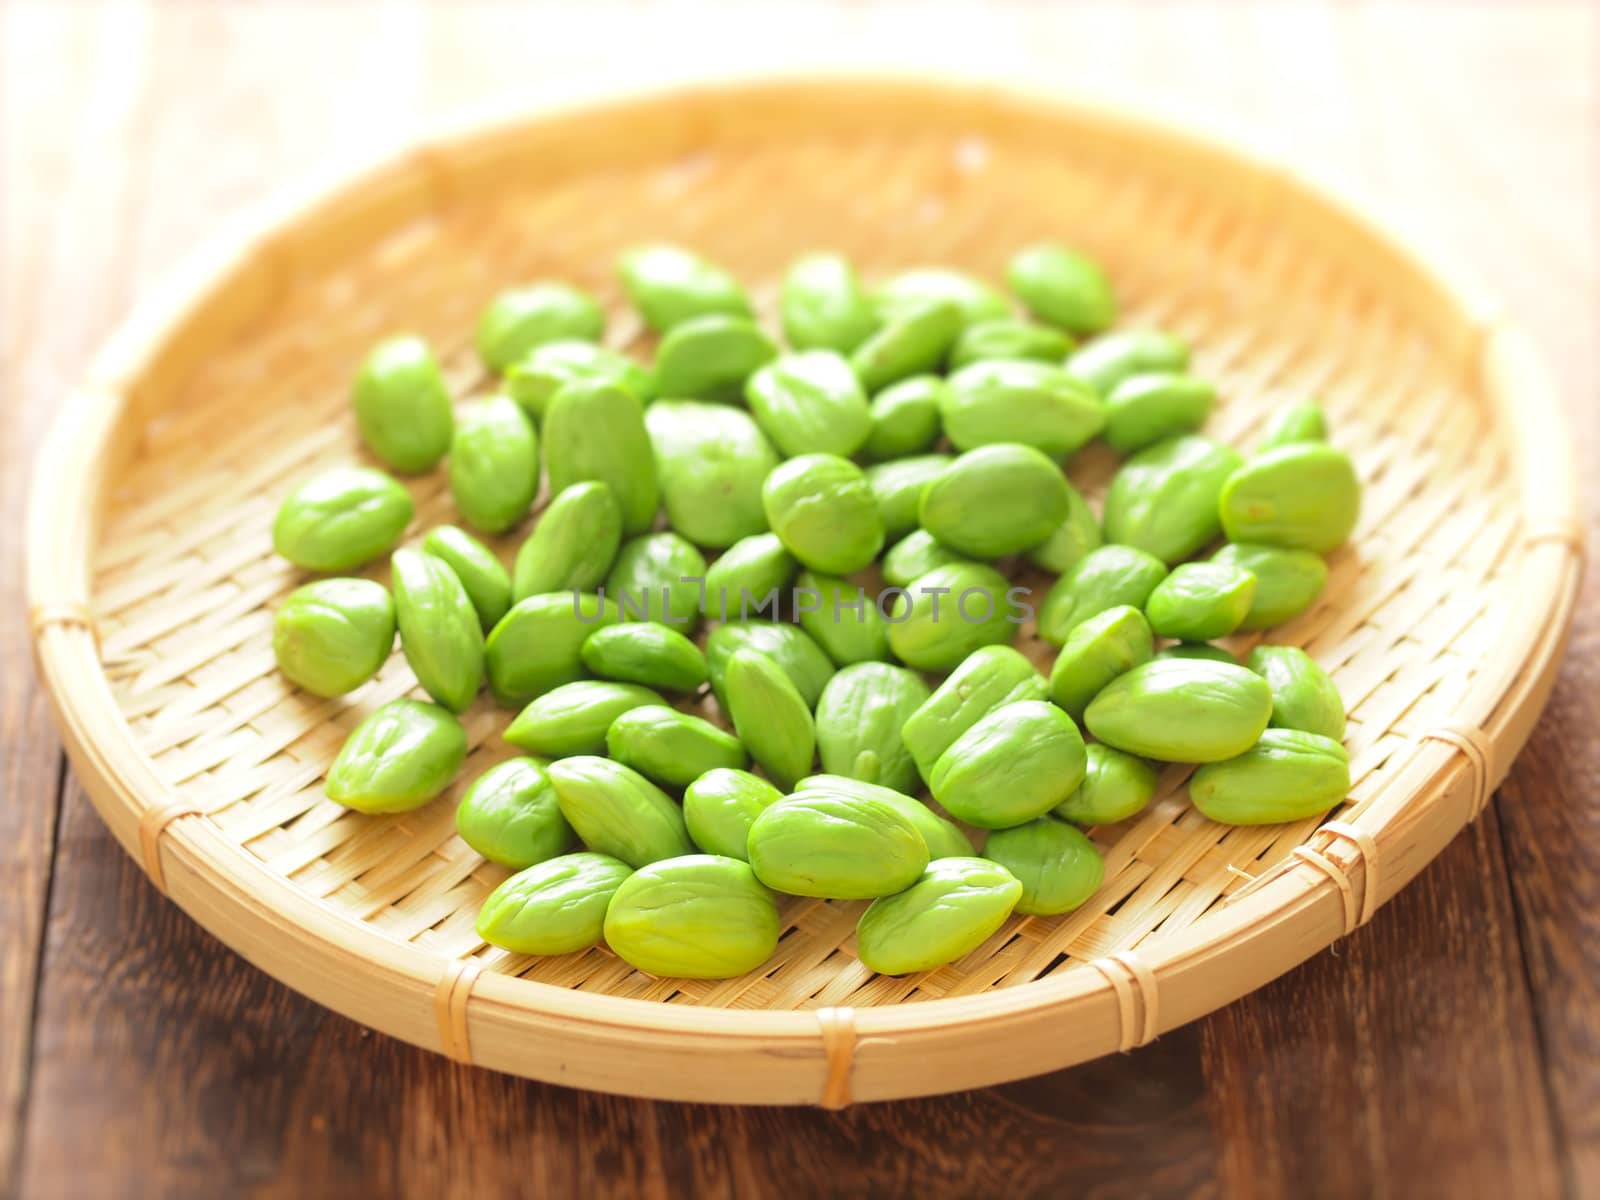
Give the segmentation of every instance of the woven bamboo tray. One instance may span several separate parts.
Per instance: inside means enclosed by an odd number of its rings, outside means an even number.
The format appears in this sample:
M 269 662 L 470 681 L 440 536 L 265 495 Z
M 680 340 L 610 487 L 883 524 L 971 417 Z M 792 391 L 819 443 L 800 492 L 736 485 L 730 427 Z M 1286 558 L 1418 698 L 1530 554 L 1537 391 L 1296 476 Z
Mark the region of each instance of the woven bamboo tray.
M 1529 732 L 1551 685 L 1574 604 L 1582 545 L 1563 418 L 1534 350 L 1477 292 L 1284 164 L 1125 116 L 969 85 L 857 79 L 768 82 L 664 93 L 514 121 L 429 141 L 233 231 L 130 320 L 97 357 L 42 454 L 32 499 L 28 571 L 38 659 L 74 764 L 107 825 L 163 892 L 245 957 L 318 1001 L 374 1028 L 467 1061 L 584 1088 L 699 1101 L 830 1104 L 957 1090 L 1028 1075 L 1142 1044 L 1267 982 L 1364 922 L 1482 809 Z M 369 819 L 326 801 L 320 779 L 345 734 L 368 710 L 414 686 L 400 655 L 349 701 L 319 701 L 290 689 L 272 666 L 270 614 L 298 576 L 270 552 L 269 523 L 286 486 L 314 468 L 362 458 L 346 395 L 357 360 L 378 335 L 405 327 L 432 338 L 461 394 L 485 386 L 468 344 L 474 315 L 495 290 L 520 278 L 567 277 L 608 298 L 614 344 L 648 349 L 610 273 L 620 247 L 657 236 L 699 246 L 752 282 L 769 313 L 778 272 L 800 248 L 835 246 L 871 272 L 946 261 L 998 278 L 1008 252 L 1031 237 L 1070 239 L 1109 265 L 1131 323 L 1160 324 L 1190 337 L 1223 398 L 1209 431 L 1243 444 L 1282 402 L 1318 394 L 1367 483 L 1363 519 L 1315 608 L 1272 636 L 1305 647 L 1335 675 L 1351 714 L 1352 796 L 1323 822 L 1228 830 L 1190 810 L 1175 769 L 1155 805 L 1127 824 L 1095 831 L 1108 867 L 1099 895 L 1067 918 L 1016 918 L 965 960 L 919 977 L 873 977 L 850 952 L 858 904 L 787 900 L 785 939 L 763 973 L 722 983 L 650 979 L 603 952 L 533 961 L 484 948 L 472 930 L 479 899 L 504 876 L 453 835 L 455 792 L 412 815 Z M 463 782 L 508 753 L 496 735 L 508 717 L 484 700 L 464 718 L 474 747 Z M 453 516 L 438 474 L 414 482 L 420 531 Z M 1092 457 L 1078 477 L 1092 487 L 1109 465 Z

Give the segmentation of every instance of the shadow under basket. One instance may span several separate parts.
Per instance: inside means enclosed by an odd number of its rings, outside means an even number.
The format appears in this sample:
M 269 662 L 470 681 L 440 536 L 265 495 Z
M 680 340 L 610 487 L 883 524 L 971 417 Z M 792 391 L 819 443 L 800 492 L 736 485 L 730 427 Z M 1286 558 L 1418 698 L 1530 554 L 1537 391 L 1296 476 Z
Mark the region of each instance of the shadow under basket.
M 968 84 L 854 78 L 714 85 L 535 115 L 433 139 L 236 227 L 132 318 L 99 353 L 41 455 L 30 514 L 28 578 L 38 658 L 74 765 L 108 827 L 169 897 L 253 964 L 356 1021 L 456 1058 L 556 1083 L 641 1096 L 717 1102 L 839 1104 L 964 1089 L 1038 1073 L 1141 1044 L 1271 980 L 1364 922 L 1484 807 L 1547 699 L 1572 613 L 1583 549 L 1564 419 L 1531 344 L 1445 267 L 1286 165 L 1125 115 Z M 1277 827 L 1223 828 L 1193 811 L 1174 768 L 1153 805 L 1126 824 L 1093 831 L 1107 861 L 1104 886 L 1082 909 L 1060 918 L 1016 917 L 961 962 L 903 979 L 872 975 L 851 950 L 860 904 L 785 898 L 779 951 L 758 974 L 716 983 L 651 978 L 604 951 L 533 960 L 484 947 L 473 930 L 480 899 L 505 876 L 456 837 L 452 813 L 464 784 L 509 752 L 498 736 L 509 716 L 484 697 L 463 717 L 474 749 L 455 788 L 420 811 L 388 818 L 356 815 L 325 799 L 321 779 L 347 732 L 371 709 L 415 686 L 401 654 L 352 697 L 325 702 L 294 690 L 273 667 L 272 610 L 303 578 L 271 551 L 270 522 L 288 486 L 316 469 L 364 459 L 347 398 L 358 361 L 380 335 L 408 329 L 432 340 L 460 397 L 488 389 L 470 335 L 484 302 L 512 282 L 553 276 L 593 289 L 610 308 L 609 343 L 649 353 L 612 272 L 623 247 L 656 238 L 694 246 L 737 272 L 770 319 L 780 272 L 802 250 L 828 246 L 848 254 L 870 279 L 914 264 L 954 264 L 999 281 L 1009 254 L 1031 239 L 1064 239 L 1102 260 L 1116 284 L 1127 326 L 1164 326 L 1186 336 L 1221 398 L 1206 432 L 1244 447 L 1284 403 L 1317 396 L 1366 483 L 1363 517 L 1315 607 L 1269 637 L 1306 648 L 1334 676 L 1350 711 L 1351 797 L 1326 818 Z M 456 517 L 441 472 L 407 481 L 418 507 L 410 538 Z M 1106 473 L 1090 461 L 1082 482 L 1091 495 Z M 508 557 L 526 529 L 493 543 Z

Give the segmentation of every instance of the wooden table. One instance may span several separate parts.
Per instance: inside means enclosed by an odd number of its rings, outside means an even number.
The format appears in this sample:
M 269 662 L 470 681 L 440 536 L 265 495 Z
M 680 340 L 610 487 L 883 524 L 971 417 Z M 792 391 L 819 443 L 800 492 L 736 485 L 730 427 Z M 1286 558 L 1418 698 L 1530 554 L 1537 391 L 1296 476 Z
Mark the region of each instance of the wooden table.
M 1139 1052 L 987 1092 L 845 1111 L 717 1109 L 637 1102 L 542 1086 L 463 1067 L 364 1030 L 298 997 L 240 960 L 158 896 L 98 822 L 63 760 L 30 665 L 18 561 L 29 454 L 92 345 L 198 236 L 272 186 L 486 99 L 540 101 L 578 87 L 727 68 L 884 63 L 977 70 L 1232 122 L 1318 166 L 1353 176 L 1475 264 L 1547 351 L 1568 398 L 1584 462 L 1596 462 L 1600 327 L 1600 18 L 1592 4 L 1185 4 L 1089 6 L 723 5 L 274 4 L 0 2 L 3 185 L 0 548 L 0 1179 L 25 1196 L 418 1194 L 485 1196 L 513 1183 L 537 1194 L 850 1195 L 1600 1195 L 1600 622 L 1592 567 L 1568 659 L 1547 715 L 1489 812 L 1370 925 L 1270 987 Z

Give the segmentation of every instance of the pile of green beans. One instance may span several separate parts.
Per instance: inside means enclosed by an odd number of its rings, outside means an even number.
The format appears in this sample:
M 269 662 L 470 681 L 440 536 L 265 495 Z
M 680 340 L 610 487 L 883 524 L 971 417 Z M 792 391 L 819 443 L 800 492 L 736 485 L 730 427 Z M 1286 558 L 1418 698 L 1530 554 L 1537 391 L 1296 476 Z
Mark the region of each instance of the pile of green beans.
M 517 752 L 470 783 L 455 814 L 460 837 L 511 874 L 483 901 L 477 929 L 487 943 L 530 956 L 572 953 L 601 942 L 642 972 L 719 979 L 761 968 L 782 933 L 774 894 L 869 901 L 856 930 L 860 960 L 878 973 L 920 972 L 960 959 L 994 936 L 1011 913 L 1060 915 L 1090 902 L 1102 885 L 1103 857 L 1084 830 L 1134 819 L 1156 796 L 1158 763 L 1195 764 L 1187 795 L 1207 818 L 1231 824 L 1281 823 L 1322 814 L 1343 801 L 1350 786 L 1343 701 L 1331 678 L 1302 650 L 1243 639 L 1307 612 L 1358 517 L 1361 484 L 1314 402 L 1283 409 L 1248 456 L 1201 433 L 1218 390 L 1190 368 L 1188 343 L 1166 330 L 1115 327 L 1118 304 L 1104 271 L 1079 251 L 1044 243 L 1017 252 L 1001 289 L 954 268 L 919 267 L 867 285 L 843 256 L 811 253 L 792 263 L 778 296 L 779 330 L 764 328 L 737 278 L 680 246 L 645 245 L 621 257 L 621 287 L 657 339 L 649 364 L 603 345 L 604 308 L 592 295 L 559 281 L 520 286 L 493 299 L 476 327 L 476 353 L 496 384 L 491 398 L 458 408 L 434 350 L 415 335 L 387 338 L 361 364 L 351 399 L 364 445 L 389 472 L 412 476 L 444 466 L 460 519 L 479 535 L 505 536 L 527 525 L 543 480 L 551 496 L 508 565 L 472 532 L 444 525 L 400 547 L 415 514 L 408 488 L 376 467 L 340 468 L 305 478 L 283 502 L 272 531 L 279 554 L 319 578 L 294 590 L 276 611 L 273 650 L 286 678 L 319 698 L 351 693 L 383 668 L 396 638 L 423 694 L 383 704 L 350 734 L 325 780 L 328 798 L 363 813 L 401 813 L 431 802 L 454 782 L 469 748 L 460 717 L 484 688 L 515 714 L 501 735 Z M 1074 486 L 1064 464 L 1097 439 L 1123 457 L 1098 516 Z M 1060 649 L 1046 677 L 1013 644 L 1028 631 Z M 1055 575 L 1036 612 L 1015 580 L 1024 569 Z M 348 574 L 389 555 L 388 584 Z

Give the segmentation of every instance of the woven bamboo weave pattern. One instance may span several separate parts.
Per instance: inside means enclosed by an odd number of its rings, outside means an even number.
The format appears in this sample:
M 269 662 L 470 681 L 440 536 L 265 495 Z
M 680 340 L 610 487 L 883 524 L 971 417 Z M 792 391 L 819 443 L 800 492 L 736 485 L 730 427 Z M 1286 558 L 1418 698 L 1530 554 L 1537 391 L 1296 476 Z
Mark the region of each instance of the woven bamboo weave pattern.
M 1135 820 L 1094 833 L 1108 861 L 1104 888 L 1083 908 L 1063 918 L 1016 918 L 961 963 L 908 979 L 874 978 L 850 953 L 859 904 L 787 900 L 785 939 L 763 973 L 727 982 L 657 981 L 601 951 L 534 962 L 483 948 L 472 927 L 479 901 L 505 875 L 454 836 L 453 805 L 470 779 L 512 751 L 497 739 L 508 717 L 484 698 L 464 718 L 474 750 L 453 791 L 420 812 L 384 819 L 350 813 L 323 798 L 320 778 L 350 728 L 374 707 L 415 685 L 400 654 L 355 697 L 325 702 L 294 691 L 275 671 L 269 642 L 273 606 L 302 578 L 270 550 L 274 508 L 291 483 L 321 467 L 364 460 L 348 409 L 348 384 L 366 347 L 389 331 L 417 330 L 438 346 L 461 398 L 488 387 L 469 345 L 474 315 L 496 289 L 523 278 L 568 278 L 608 299 L 611 343 L 644 355 L 652 348 L 611 275 L 618 250 L 645 237 L 696 245 L 747 279 L 769 319 L 778 275 L 794 252 L 822 244 L 844 250 L 871 276 L 924 262 L 951 262 L 998 279 L 1009 251 L 1031 238 L 1068 236 L 1107 263 L 1124 303 L 1124 324 L 1170 327 L 1193 341 L 1197 372 L 1217 382 L 1221 400 L 1207 432 L 1243 447 L 1282 403 L 1318 395 L 1365 478 L 1365 512 L 1351 544 L 1333 556 L 1329 586 L 1312 610 L 1270 636 L 1308 649 L 1334 676 L 1351 712 L 1352 816 L 1383 785 L 1386 760 L 1440 722 L 1498 636 L 1518 548 L 1516 511 L 1503 454 L 1454 364 L 1361 279 L 1225 206 L 1081 156 L 1033 152 L 956 134 L 885 138 L 862 134 L 691 155 L 445 205 L 290 289 L 230 353 L 207 360 L 151 415 L 128 474 L 115 485 L 96 566 L 94 600 L 108 675 L 138 741 L 172 792 L 269 867 L 349 917 L 453 959 L 477 954 L 485 968 L 568 987 L 673 1003 L 768 1008 L 881 1005 L 1026 984 L 1046 974 L 1181 933 L 1233 890 L 1290 855 L 1318 823 L 1230 831 L 1187 807 L 1180 769 L 1168 770 L 1161 798 Z M 456 516 L 439 472 L 410 482 L 418 507 L 411 537 Z M 1074 478 L 1096 495 L 1113 461 L 1093 452 L 1074 465 Z M 526 529 L 496 543 L 508 561 Z M 1024 635 L 1045 667 L 1049 648 Z
M 1363 922 L 1487 803 L 1547 694 L 1569 617 L 1582 547 L 1570 479 L 1536 354 L 1483 303 L 1408 255 L 1390 235 L 1280 167 L 1116 116 L 978 89 L 885 81 L 779 83 L 670 94 L 439 138 L 224 241 L 221 252 L 106 346 L 40 473 L 30 538 L 30 618 L 75 761 L 104 817 L 161 888 L 251 959 L 342 1012 L 457 1058 L 591 1087 L 671 1098 L 828 1104 L 977 1086 L 1137 1045 L 1254 987 Z M 454 836 L 454 806 L 471 779 L 512 752 L 498 737 L 511 716 L 483 698 L 463 717 L 473 750 L 455 787 L 419 812 L 375 819 L 326 800 L 321 779 L 349 730 L 376 706 L 415 687 L 401 654 L 354 696 L 324 702 L 289 688 L 272 663 L 272 611 L 303 577 L 271 552 L 270 523 L 286 489 L 320 468 L 365 461 L 348 404 L 357 363 L 379 336 L 411 330 L 435 344 L 459 401 L 488 393 L 469 340 L 477 312 L 503 286 L 549 276 L 591 288 L 609 307 L 608 343 L 647 358 L 655 348 L 612 275 L 619 250 L 648 238 L 691 244 L 739 273 L 770 322 L 781 270 L 802 249 L 840 249 L 872 279 L 909 266 L 949 262 L 998 281 L 1013 249 L 1034 238 L 1066 239 L 1104 261 L 1118 287 L 1125 325 L 1165 326 L 1187 337 L 1221 398 L 1206 432 L 1247 449 L 1269 415 L 1289 401 L 1318 397 L 1366 483 L 1362 520 L 1313 609 L 1267 636 L 1306 649 L 1332 672 L 1350 712 L 1351 798 L 1320 821 L 1238 830 L 1210 824 L 1186 804 L 1183 768 L 1169 768 L 1155 804 L 1125 824 L 1093 830 L 1107 867 L 1100 893 L 1064 918 L 1015 918 L 960 963 L 902 979 L 873 977 L 851 952 L 859 904 L 786 899 L 778 954 L 757 974 L 718 983 L 651 979 L 603 951 L 531 961 L 482 946 L 473 929 L 479 901 L 505 876 Z M 418 509 L 408 540 L 456 516 L 441 472 L 408 481 Z M 1094 448 L 1071 462 L 1073 478 L 1097 504 L 1116 459 Z M 1024 625 L 1019 644 L 1047 667 L 1052 652 Z M 728 1067 L 711 1078 L 689 1067 L 710 1052 Z M 509 562 L 527 526 L 492 543 Z M 719 720 L 709 696 L 685 703 Z

